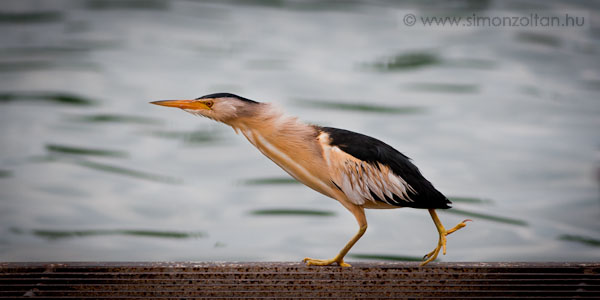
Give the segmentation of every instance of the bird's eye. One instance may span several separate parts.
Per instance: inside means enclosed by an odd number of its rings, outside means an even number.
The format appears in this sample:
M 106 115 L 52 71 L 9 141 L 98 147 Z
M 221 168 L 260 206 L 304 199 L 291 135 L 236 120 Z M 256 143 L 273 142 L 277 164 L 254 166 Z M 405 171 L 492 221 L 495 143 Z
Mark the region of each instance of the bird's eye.
M 204 104 L 210 108 L 213 106 L 214 102 L 210 100 L 209 101 L 205 101 Z

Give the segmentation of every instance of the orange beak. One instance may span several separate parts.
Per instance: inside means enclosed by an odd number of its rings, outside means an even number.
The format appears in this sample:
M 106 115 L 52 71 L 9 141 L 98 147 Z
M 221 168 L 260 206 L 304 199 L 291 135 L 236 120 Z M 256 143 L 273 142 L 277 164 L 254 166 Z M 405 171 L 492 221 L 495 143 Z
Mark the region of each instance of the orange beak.
M 210 109 L 206 104 L 201 101 L 193 100 L 160 100 L 162 101 L 157 101 L 149 102 L 152 104 L 170 107 L 174 107 L 182 109 L 188 109 L 197 110 L 206 109 Z

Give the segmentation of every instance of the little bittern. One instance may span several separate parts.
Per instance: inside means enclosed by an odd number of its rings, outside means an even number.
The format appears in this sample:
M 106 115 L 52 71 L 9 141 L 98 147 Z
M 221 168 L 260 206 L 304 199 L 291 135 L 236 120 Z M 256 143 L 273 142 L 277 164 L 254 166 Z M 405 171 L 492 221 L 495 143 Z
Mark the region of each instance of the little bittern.
M 446 236 L 451 233 L 467 225 L 465 220 L 449 230 L 445 230 L 434 209 L 448 209 L 451 202 L 426 179 L 408 157 L 383 142 L 371 137 L 346 130 L 306 124 L 301 122 L 296 118 L 285 115 L 271 104 L 258 102 L 228 93 L 217 93 L 190 100 L 167 100 L 151 102 L 153 104 L 179 108 L 196 115 L 200 115 L 231 126 L 237 133 L 241 132 L 254 146 L 298 181 L 319 192 L 338 201 L 354 215 L 359 225 L 359 231 L 334 258 L 325 260 L 305 258 L 306 265 L 331 265 L 336 263 L 341 266 L 351 266 L 342 260 L 350 249 L 361 237 L 368 228 L 364 208 L 392 208 L 407 207 L 428 209 L 439 234 L 437 247 L 424 256 L 422 266 L 436 259 L 441 249 L 446 254 Z

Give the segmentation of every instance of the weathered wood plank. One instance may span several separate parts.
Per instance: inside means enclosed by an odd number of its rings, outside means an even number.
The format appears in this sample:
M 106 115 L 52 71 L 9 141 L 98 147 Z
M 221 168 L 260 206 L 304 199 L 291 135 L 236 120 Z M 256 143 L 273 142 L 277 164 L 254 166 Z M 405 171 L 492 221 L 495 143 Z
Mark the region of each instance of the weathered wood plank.
M 425 267 L 419 267 L 417 263 L 354 263 L 352 268 L 328 267 L 307 267 L 300 263 L 247 263 L 219 262 L 207 263 L 185 262 L 72 262 L 58 263 L 19 262 L 13 263 L 0 263 L 0 298 L 36 297 L 41 298 L 162 298 L 193 298 L 216 299 L 249 298 L 332 299 L 453 298 L 457 299 L 474 298 L 600 298 L 600 263 L 433 263 Z

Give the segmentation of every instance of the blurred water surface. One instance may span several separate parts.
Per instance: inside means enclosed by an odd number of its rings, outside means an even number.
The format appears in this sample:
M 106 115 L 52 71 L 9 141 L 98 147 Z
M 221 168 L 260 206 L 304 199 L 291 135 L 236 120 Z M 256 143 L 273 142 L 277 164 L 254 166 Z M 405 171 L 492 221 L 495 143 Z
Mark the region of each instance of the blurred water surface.
M 15 1 L 0 2 L 0 261 L 95 260 L 227 260 L 250 261 L 281 260 L 297 261 L 306 256 L 322 258 L 333 256 L 358 229 L 352 216 L 341 205 L 297 183 L 228 127 L 173 109 L 148 105 L 150 100 L 191 98 L 214 92 L 232 92 L 256 100 L 276 103 L 304 121 L 354 130 L 382 139 L 412 158 L 426 176 L 454 202 L 455 209 L 440 213 L 447 227 L 469 217 L 475 221 L 449 238 L 445 261 L 583 261 L 600 259 L 599 135 L 600 121 L 600 29 L 591 21 L 598 20 L 599 5 L 593 1 L 555 2 L 457 1 L 450 3 L 434 1 L 398 5 L 391 1 L 101 1 Z M 351 251 L 350 260 L 415 260 L 431 250 L 437 241 L 435 227 L 424 209 L 368 210 L 369 231 Z M 421 14 L 434 9 L 457 15 L 509 12 L 517 14 L 581 12 L 591 23 L 582 28 L 511 28 L 426 26 L 406 26 L 401 22 L 407 13 Z

